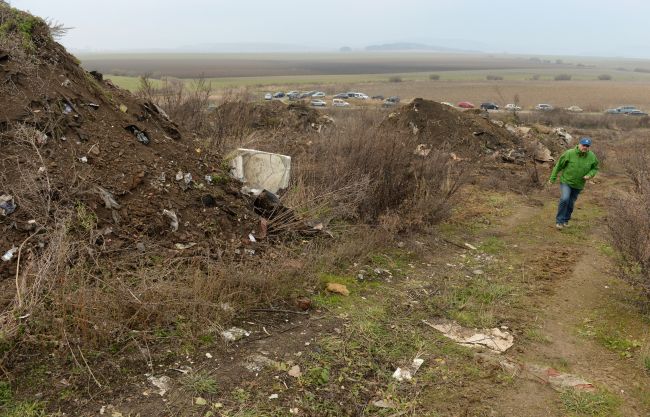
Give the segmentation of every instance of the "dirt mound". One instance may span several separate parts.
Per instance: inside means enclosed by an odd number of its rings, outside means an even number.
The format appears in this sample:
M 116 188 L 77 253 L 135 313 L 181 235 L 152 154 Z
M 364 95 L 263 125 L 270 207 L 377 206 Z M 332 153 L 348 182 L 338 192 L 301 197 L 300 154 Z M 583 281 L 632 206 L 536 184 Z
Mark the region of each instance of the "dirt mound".
M 216 123 L 222 124 L 224 129 L 229 129 L 229 125 L 235 125 L 240 128 L 246 128 L 252 130 L 286 130 L 296 132 L 317 129 L 324 121 L 318 111 L 300 103 L 295 103 L 287 105 L 279 101 L 273 101 L 261 103 L 253 103 L 241 101 L 225 103 L 215 109 L 213 119 Z
M 0 263 L 0 281 L 16 274 L 18 248 L 24 257 L 35 256 L 47 246 L 47 233 L 64 214 L 71 216 L 69 230 L 83 229 L 92 239 L 98 253 L 123 254 L 143 250 L 144 245 L 151 245 L 172 255 L 180 248 L 195 245 L 220 253 L 230 246 L 235 246 L 250 232 L 255 216 L 238 192 L 239 184 L 229 180 L 220 156 L 203 148 L 200 142 L 180 128 L 155 104 L 142 101 L 102 79 L 101 74 L 85 72 L 74 57 L 52 39 L 48 25 L 40 19 L 0 3 L 0 24 L 4 32 L 0 40 L 0 198 L 12 209 L 0 213 L 0 256 L 14 248 L 13 258 Z
M 494 124 L 480 113 L 472 112 L 463 112 L 437 102 L 417 98 L 390 115 L 383 124 L 389 128 L 402 130 L 407 134 L 416 135 L 422 143 L 424 148 L 432 148 L 455 154 L 459 158 L 472 160 L 489 157 L 510 162 L 523 162 L 524 151 L 522 140 L 504 128 Z

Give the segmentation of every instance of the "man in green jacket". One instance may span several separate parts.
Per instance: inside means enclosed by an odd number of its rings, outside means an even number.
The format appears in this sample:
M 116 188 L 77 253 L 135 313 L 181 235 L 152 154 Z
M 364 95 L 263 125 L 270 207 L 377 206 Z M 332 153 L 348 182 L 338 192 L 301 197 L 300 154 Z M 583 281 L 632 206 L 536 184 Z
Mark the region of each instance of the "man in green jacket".
M 577 146 L 564 152 L 552 170 L 549 183 L 555 183 L 558 173 L 562 172 L 560 180 L 560 186 L 561 194 L 556 217 L 556 228 L 560 230 L 567 226 L 574 208 L 574 204 L 579 194 L 585 186 L 586 180 L 594 177 L 598 171 L 598 160 L 593 152 L 589 150 L 592 143 L 591 139 L 587 137 L 582 137 Z

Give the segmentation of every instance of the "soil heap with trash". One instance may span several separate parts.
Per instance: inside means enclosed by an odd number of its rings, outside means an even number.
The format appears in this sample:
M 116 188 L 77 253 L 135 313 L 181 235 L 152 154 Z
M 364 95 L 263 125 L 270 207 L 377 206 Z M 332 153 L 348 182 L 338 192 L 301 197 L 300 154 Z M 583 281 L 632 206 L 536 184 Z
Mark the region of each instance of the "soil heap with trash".
M 140 100 L 106 80 L 98 73 L 88 73 L 79 66 L 79 61 L 53 40 L 50 28 L 43 20 L 0 3 L 0 223 L 0 282 L 8 285 L 10 277 L 18 276 L 17 265 L 39 255 L 48 245 L 49 232 L 63 224 L 71 234 L 78 230 L 90 239 L 96 254 L 116 256 L 152 249 L 173 256 L 176 252 L 194 247 L 206 249 L 216 257 L 233 251 L 250 231 L 256 218 L 250 205 L 240 193 L 240 183 L 231 179 L 220 155 L 206 148 L 201 140 L 180 128 L 154 103 Z M 12 291 L 5 291 L 3 306 L 12 296 Z

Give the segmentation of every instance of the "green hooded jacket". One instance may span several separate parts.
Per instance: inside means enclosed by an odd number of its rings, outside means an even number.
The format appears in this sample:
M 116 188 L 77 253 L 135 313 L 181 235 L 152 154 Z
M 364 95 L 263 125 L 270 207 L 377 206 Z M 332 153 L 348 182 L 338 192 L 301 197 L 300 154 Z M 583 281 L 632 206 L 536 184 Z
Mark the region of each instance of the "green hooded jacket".
M 578 145 L 575 148 L 565 151 L 560 158 L 552 170 L 550 178 L 550 183 L 555 183 L 558 173 L 562 171 L 560 182 L 576 189 L 583 189 L 585 185 L 585 181 L 584 176 L 593 177 L 597 174 L 599 162 L 595 155 L 592 151 L 580 152 Z

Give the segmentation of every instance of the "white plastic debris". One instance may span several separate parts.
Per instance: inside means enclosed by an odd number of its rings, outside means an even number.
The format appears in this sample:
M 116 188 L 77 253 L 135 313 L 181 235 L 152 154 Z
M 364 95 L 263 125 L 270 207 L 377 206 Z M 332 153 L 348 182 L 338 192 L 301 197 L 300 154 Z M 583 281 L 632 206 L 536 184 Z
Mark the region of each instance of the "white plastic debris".
M 233 327 L 229 329 L 221 332 L 222 337 L 227 341 L 231 342 L 239 340 L 250 335 L 250 332 L 247 331 L 243 329 L 235 327 Z
M 18 248 L 14 246 L 9 250 L 1 257 L 2 261 L 7 262 L 9 262 L 14 256 L 14 255 L 18 250 Z
M 183 175 L 183 181 L 186 182 L 184 183 L 189 185 L 192 182 L 193 178 L 191 173 L 187 173 Z
M 0 196 L 0 216 L 7 216 L 11 214 L 15 211 L 17 207 L 15 203 L 12 195 L 4 194 Z
M 171 379 L 167 376 L 156 377 L 152 375 L 148 376 L 148 381 L 157 388 L 159 389 L 158 395 L 163 396 L 170 390 Z
M 207 404 L 207 400 L 201 397 L 195 397 L 194 400 L 194 404 L 200 406 L 208 405 Z
M 106 208 L 109 209 L 120 209 L 120 205 L 116 200 L 112 194 L 105 189 L 97 185 L 96 190 L 96 191 L 100 196 L 104 202 Z
M 85 156 L 81 157 L 79 159 L 80 162 L 85 164 L 86 163 L 88 162 L 88 158 Z
M 162 214 L 170 219 L 170 226 L 173 232 L 177 232 L 179 225 L 178 218 L 175 212 L 171 210 L 164 209 Z
M 211 353 L 207 353 L 205 354 L 206 358 L 211 359 L 213 357 Z
M 240 148 L 230 154 L 228 158 L 231 162 L 231 172 L 232 176 L 241 181 L 249 188 L 256 189 L 265 189 L 273 193 L 277 193 L 281 189 L 287 188 L 289 184 L 291 167 L 291 157 L 284 155 L 249 149 Z
M 464 245 L 468 248 L 472 250 L 476 250 L 478 249 L 474 246 L 468 243 L 464 243 Z
M 278 394 L 271 394 L 269 397 L 270 400 L 277 399 L 279 398 Z
M 178 171 L 175 177 L 176 181 L 180 181 L 183 180 L 184 176 L 183 172 L 182 171 Z
M 514 343 L 514 337 L 508 332 L 498 328 L 486 329 L 469 329 L 461 326 L 455 322 L 447 320 L 440 320 L 435 323 L 430 323 L 423 319 L 423 323 L 441 332 L 444 336 L 457 342 L 463 346 L 477 348 L 483 347 L 499 353 L 506 352 Z
M 251 232 L 248 236 L 249 240 L 252 242 L 256 242 L 256 240 L 253 234 Z
M 411 380 L 416 373 L 424 362 L 424 360 L 420 358 L 415 358 L 412 363 L 408 368 L 401 369 L 399 366 L 393 374 L 392 377 L 400 382 L 406 380 Z
M 192 242 L 190 243 L 185 244 L 181 243 L 177 243 L 175 244 L 175 248 L 179 250 L 185 250 L 190 248 L 196 245 L 196 243 Z

